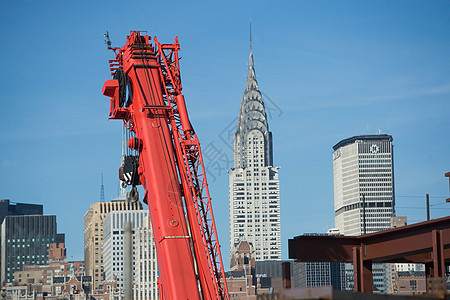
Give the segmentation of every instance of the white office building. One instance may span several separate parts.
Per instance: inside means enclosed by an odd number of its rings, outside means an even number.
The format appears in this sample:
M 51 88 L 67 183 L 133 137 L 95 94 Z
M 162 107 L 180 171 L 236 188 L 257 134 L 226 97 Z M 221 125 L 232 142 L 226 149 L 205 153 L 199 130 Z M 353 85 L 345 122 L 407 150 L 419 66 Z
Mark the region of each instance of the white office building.
M 366 135 L 352 137 L 341 141 L 334 146 L 333 160 L 335 226 L 344 235 L 353 236 L 391 229 L 391 218 L 395 216 L 395 211 L 393 153 L 392 136 L 385 134 L 379 135 Z M 388 292 L 389 281 L 386 275 L 389 271 L 389 265 L 373 265 L 373 272 L 374 292 L 384 293 Z M 352 288 L 352 274 L 351 269 L 347 267 L 348 278 L 347 282 Z
M 364 218 L 363 201 L 365 201 L 365 223 L 366 233 L 375 232 L 391 228 L 391 217 L 395 216 L 393 153 L 392 136 L 384 134 L 385 135 L 373 135 L 357 136 L 341 141 L 333 147 L 334 196 L 335 214 L 335 227 L 339 229 L 341 234 L 357 236 L 364 233 Z
M 280 211 L 280 197 L 278 173 L 278 167 L 273 167 L 272 135 L 269 130 L 265 108 L 255 75 L 252 50 L 250 46 L 248 75 L 238 118 L 237 130 L 234 135 L 234 166 L 229 173 L 229 199 L 230 231 L 230 247 L 232 254 L 240 240 L 246 240 L 251 244 L 255 252 L 255 261 L 268 260 L 281 260 Z
M 158 274 L 157 256 L 149 216 L 145 217 L 143 226 L 136 229 L 134 234 L 135 238 L 135 260 L 134 264 L 135 266 L 133 291 L 134 295 L 133 299 L 138 300 L 155 300 L 159 299 L 158 288 L 157 284 Z
M 156 284 L 157 276 L 157 269 L 156 254 L 151 229 L 148 223 L 148 210 L 131 210 L 129 211 L 110 211 L 103 221 L 103 247 L 104 279 L 108 281 L 113 280 L 117 280 L 118 288 L 123 290 L 124 286 L 124 225 L 128 220 L 132 225 L 132 254 L 134 297 L 136 299 L 158 299 Z M 144 288 L 137 291 L 136 287 Z

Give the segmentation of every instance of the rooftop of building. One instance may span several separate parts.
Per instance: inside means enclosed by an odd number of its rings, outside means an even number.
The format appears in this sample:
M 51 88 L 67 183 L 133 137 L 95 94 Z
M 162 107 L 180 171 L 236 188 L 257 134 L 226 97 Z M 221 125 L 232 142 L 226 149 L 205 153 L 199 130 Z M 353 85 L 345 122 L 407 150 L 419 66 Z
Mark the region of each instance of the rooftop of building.
M 52 278 L 53 284 L 61 283 L 65 283 L 69 281 L 72 278 L 68 277 L 60 276 L 56 276 Z M 92 281 L 92 277 L 90 276 L 75 276 L 76 279 L 81 282 L 90 282 Z
M 335 150 L 342 147 L 360 140 L 363 141 L 387 141 L 392 142 L 392 136 L 388 134 L 378 134 L 374 135 L 361 135 L 355 136 L 342 140 L 336 144 L 333 148 Z
M 245 276 L 246 276 L 244 271 L 227 271 L 229 272 L 225 272 L 225 277 L 228 278 L 232 277 L 233 278 L 245 278 Z
M 412 276 L 419 277 L 425 277 L 425 271 L 398 271 L 397 274 L 400 277 L 408 277 Z

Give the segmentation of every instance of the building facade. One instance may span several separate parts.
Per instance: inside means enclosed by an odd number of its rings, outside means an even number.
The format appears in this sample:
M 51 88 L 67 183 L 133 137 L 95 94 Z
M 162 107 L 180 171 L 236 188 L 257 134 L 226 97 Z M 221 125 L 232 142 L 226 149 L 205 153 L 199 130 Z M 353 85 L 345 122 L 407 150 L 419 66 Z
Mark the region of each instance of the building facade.
M 326 286 L 332 286 L 334 290 L 345 290 L 345 280 L 344 282 L 345 274 L 345 264 L 341 263 L 317 262 L 294 262 L 293 283 L 294 288 L 306 288 Z
M 56 215 L 30 215 L 28 216 L 6 216 L 1 227 L 1 240 L 2 244 L 1 251 L 1 271 L 2 285 L 14 282 L 14 271 L 21 271 L 24 265 L 45 265 L 49 263 L 49 252 L 50 244 L 55 242 L 57 234 Z
M 231 253 L 241 240 L 246 240 L 251 244 L 255 252 L 255 261 L 266 260 L 281 260 L 280 205 L 280 195 L 278 173 L 278 167 L 273 166 L 272 134 L 269 130 L 265 108 L 255 75 L 253 60 L 252 48 L 250 48 L 248 75 L 239 113 L 237 128 L 233 138 L 234 166 L 229 173 L 229 187 L 230 247 Z
M 125 298 L 123 293 L 118 289 L 116 281 L 103 281 L 97 289 L 93 289 L 91 277 L 84 274 L 84 261 L 67 261 L 65 245 L 63 243 L 57 244 L 50 244 L 49 253 L 49 265 L 23 265 L 23 271 L 15 271 L 15 279 L 13 285 L 7 285 L 3 290 L 4 294 L 3 298 L 10 300 L 28 299 L 31 300 L 59 299 L 64 300 L 70 299 L 75 300 L 83 300 L 87 299 L 96 300 L 122 300 Z
M 67 282 L 71 277 L 84 277 L 85 274 L 84 269 L 84 261 L 73 261 L 69 262 L 67 261 L 65 243 L 56 244 L 58 243 L 51 243 L 49 249 L 48 264 L 44 265 L 24 265 L 22 271 L 15 271 L 14 276 L 14 283 L 19 285 L 26 284 L 33 284 L 50 285 L 54 282 L 56 278 L 63 282 Z
M 397 281 L 398 287 L 396 294 L 401 295 L 418 295 L 427 293 L 427 287 L 426 276 L 425 271 L 398 271 L 395 276 Z
M 1 200 L 0 201 L 0 224 L 1 224 L 6 216 L 19 215 L 43 215 L 43 205 L 36 204 L 20 203 L 16 203 L 12 204 L 9 199 L 3 199 Z
M 256 287 L 257 283 L 255 273 L 255 263 L 254 252 L 250 244 L 244 240 L 239 243 L 231 254 L 230 261 L 230 271 L 226 273 L 227 282 L 230 299 L 241 300 L 256 300 L 257 296 Z
M 30 282 L 16 285 L 8 286 L 3 290 L 4 299 L 11 300 L 69 300 L 84 300 L 88 299 L 93 300 L 124 300 L 125 298 L 124 294 L 119 292 L 116 282 L 103 282 L 98 289 L 93 290 L 90 276 L 72 276 L 72 277 L 64 278 L 54 277 L 53 282 L 49 284 L 43 283 L 32 283 Z
M 134 203 L 128 202 L 124 200 L 114 200 L 110 202 L 100 202 L 91 204 L 89 210 L 85 213 L 84 220 L 84 251 L 86 275 L 91 276 L 93 281 L 94 288 L 98 288 L 104 278 L 103 277 L 103 220 L 110 211 L 137 210 L 142 210 L 142 203 L 138 202 Z
M 19 215 L 43 215 L 43 205 L 34 204 L 20 203 L 16 203 L 12 204 L 9 199 L 0 199 L 0 226 L 6 216 Z M 1 236 L 0 234 L 0 254 L 1 252 Z M 0 271 L 1 269 L 1 258 L 0 260 Z M 0 282 L 4 282 L 3 281 L 0 277 Z
M 157 283 L 158 277 L 158 268 L 156 251 L 151 224 L 149 217 L 145 217 L 143 226 L 136 229 L 134 234 L 135 244 L 135 259 L 134 264 L 135 268 L 134 277 L 134 286 L 133 291 L 135 300 L 155 300 L 159 299 L 158 287 Z
M 384 133 L 379 135 L 367 135 L 355 136 L 341 141 L 333 147 L 333 166 L 335 225 L 341 234 L 353 236 L 391 229 L 391 218 L 395 216 L 394 173 L 392 136 Z M 389 278 L 390 272 L 389 265 L 374 264 L 373 269 L 374 293 L 388 293 L 390 282 Z M 347 289 L 353 289 L 353 274 L 351 266 L 346 265 L 347 279 Z
M 145 246 L 143 242 L 142 228 L 148 228 L 148 218 L 149 212 L 146 210 L 132 210 L 128 211 L 112 211 L 106 216 L 103 222 L 103 231 L 104 235 L 103 250 L 104 272 L 105 280 L 110 281 L 116 280 L 118 288 L 123 291 L 124 285 L 124 226 L 126 222 L 131 222 L 132 238 L 132 254 L 133 278 L 135 279 L 140 276 L 142 271 L 142 277 L 139 282 L 145 288 L 147 286 L 147 293 L 150 286 L 153 288 L 156 286 L 157 273 L 156 256 L 151 261 L 145 262 L 143 257 L 141 257 L 145 249 L 141 249 Z M 145 282 L 149 282 L 144 278 L 152 278 L 151 286 L 146 285 Z M 151 299 L 143 292 L 138 294 L 146 299 Z M 147 252 L 153 252 L 156 250 L 154 249 L 147 249 Z M 149 229 L 145 232 L 149 235 Z M 137 254 L 137 248 L 139 248 L 139 254 Z M 145 240 L 148 242 L 148 235 Z M 146 243 L 148 245 L 155 245 Z

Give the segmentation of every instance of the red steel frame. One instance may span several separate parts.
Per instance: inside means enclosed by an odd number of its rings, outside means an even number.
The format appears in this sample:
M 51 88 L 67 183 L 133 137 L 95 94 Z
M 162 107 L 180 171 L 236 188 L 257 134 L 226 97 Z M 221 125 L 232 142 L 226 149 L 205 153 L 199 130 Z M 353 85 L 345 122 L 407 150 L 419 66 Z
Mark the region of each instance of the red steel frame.
M 139 161 L 139 175 L 145 190 L 144 202 L 148 203 L 157 253 L 160 277 L 160 293 L 162 299 L 229 299 L 218 239 L 199 141 L 190 123 L 182 91 L 178 52 L 180 48 L 177 37 L 174 44 L 162 44 L 154 37 L 154 48 L 149 37 L 133 30 L 127 38 L 126 46 L 119 48 L 110 48 L 116 53 L 116 58 L 109 61 L 111 73 L 122 68 L 131 84 L 133 100 L 129 107 L 119 107 L 119 82 L 115 79 L 105 81 L 102 94 L 111 97 L 110 119 L 123 119 L 126 127 L 135 134 L 139 145 L 132 141 L 128 144 L 140 150 Z

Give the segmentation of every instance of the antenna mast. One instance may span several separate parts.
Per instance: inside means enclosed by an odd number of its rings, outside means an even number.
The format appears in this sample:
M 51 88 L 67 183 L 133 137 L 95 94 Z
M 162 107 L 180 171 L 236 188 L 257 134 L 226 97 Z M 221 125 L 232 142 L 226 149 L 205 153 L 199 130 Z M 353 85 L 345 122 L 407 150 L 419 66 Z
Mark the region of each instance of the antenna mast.
M 101 185 L 100 200 L 101 202 L 105 202 L 104 186 L 103 179 L 103 171 L 101 174 Z
M 250 51 L 252 51 L 252 35 L 251 22 L 251 18 L 250 20 Z

